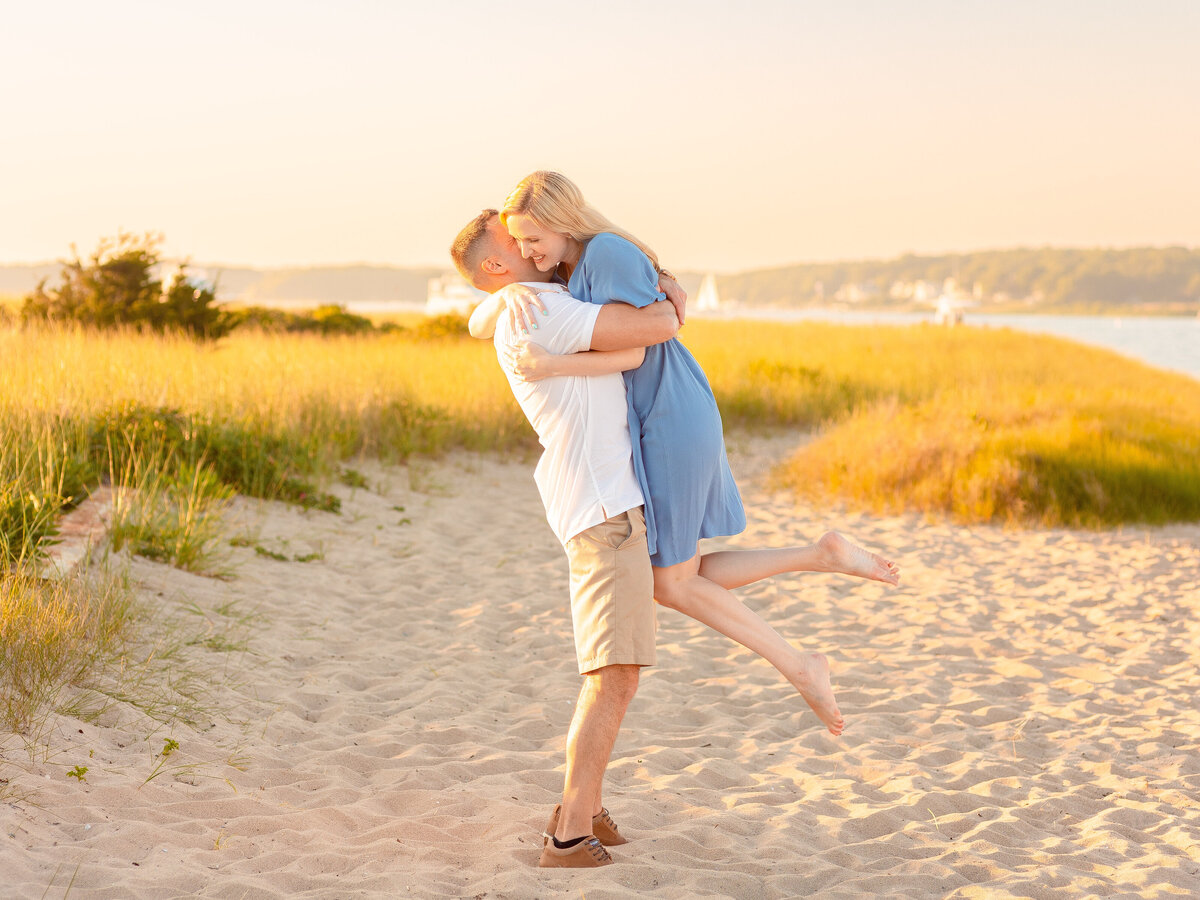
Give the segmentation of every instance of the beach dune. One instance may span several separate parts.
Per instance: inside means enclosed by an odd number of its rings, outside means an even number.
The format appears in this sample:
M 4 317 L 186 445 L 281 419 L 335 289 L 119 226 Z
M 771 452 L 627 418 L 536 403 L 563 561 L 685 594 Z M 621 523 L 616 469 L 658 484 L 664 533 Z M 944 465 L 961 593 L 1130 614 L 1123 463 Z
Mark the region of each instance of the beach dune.
M 747 651 L 671 611 L 659 610 L 659 665 L 645 673 L 615 749 L 604 800 L 631 842 L 613 850 L 617 865 L 590 871 L 539 870 L 540 832 L 561 789 L 564 738 L 576 695 L 564 556 L 544 520 L 529 463 L 465 454 L 403 468 L 361 464 L 368 488 L 339 487 L 341 516 L 239 498 L 231 514 L 231 531 L 290 558 L 286 562 L 231 546 L 237 577 L 221 582 L 135 559 L 131 572 L 144 598 L 217 624 L 237 620 L 247 651 L 200 641 L 188 650 L 213 685 L 193 725 L 159 726 L 117 702 L 95 722 L 56 717 L 41 750 L 6 741 L 1 869 L 6 897 L 314 897 L 661 898 L 1195 896 L 1200 888 L 1200 525 L 1109 532 L 1011 531 L 815 509 L 766 490 L 760 478 L 781 444 L 738 440 L 732 456 L 751 520 L 745 534 L 711 546 L 808 543 L 831 527 L 901 563 L 900 588 L 829 575 L 780 576 L 740 594 L 797 645 L 829 654 L 847 731 L 832 738 L 777 673 Z M 85 782 L 67 773 L 86 765 Z

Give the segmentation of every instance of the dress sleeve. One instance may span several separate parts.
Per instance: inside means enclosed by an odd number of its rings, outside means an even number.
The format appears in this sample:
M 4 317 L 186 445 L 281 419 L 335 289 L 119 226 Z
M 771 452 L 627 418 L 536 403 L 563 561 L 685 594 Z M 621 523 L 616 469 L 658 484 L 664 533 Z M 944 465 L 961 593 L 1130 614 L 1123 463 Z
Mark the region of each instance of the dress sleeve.
M 602 233 L 592 238 L 587 247 L 583 263 L 591 302 L 602 304 L 613 300 L 624 302 L 639 308 L 664 299 L 665 295 L 657 290 L 658 277 L 650 260 L 637 246 L 617 235 Z

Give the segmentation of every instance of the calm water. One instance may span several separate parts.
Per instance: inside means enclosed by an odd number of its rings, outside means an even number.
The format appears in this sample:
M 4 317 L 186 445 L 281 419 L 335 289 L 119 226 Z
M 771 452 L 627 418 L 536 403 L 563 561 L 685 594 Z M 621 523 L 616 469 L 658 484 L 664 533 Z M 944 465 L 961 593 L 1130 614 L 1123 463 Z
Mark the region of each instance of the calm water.
M 1026 315 L 972 315 L 968 309 L 963 327 L 1005 327 L 1033 333 L 1049 334 L 1112 350 L 1160 368 L 1183 373 L 1200 380 L 1200 317 L 1133 317 Z M 729 317 L 787 321 L 817 320 L 849 324 L 914 324 L 932 321 L 932 314 L 915 312 L 860 312 L 824 310 L 741 310 L 728 313 Z

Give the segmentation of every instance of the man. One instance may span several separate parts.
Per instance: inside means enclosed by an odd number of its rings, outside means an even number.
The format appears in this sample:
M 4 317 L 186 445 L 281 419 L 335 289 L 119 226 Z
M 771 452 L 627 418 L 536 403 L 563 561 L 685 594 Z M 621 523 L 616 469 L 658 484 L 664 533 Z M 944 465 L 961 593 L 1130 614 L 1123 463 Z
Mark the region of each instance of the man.
M 485 210 L 460 233 L 450 251 L 457 268 L 477 288 L 492 293 L 517 282 L 532 283 L 548 313 L 530 335 L 517 335 L 506 317 L 497 322 L 494 344 L 514 394 L 545 449 L 534 474 L 549 520 L 569 559 L 573 627 L 579 671 L 584 680 L 568 736 L 563 800 L 551 816 L 539 865 L 543 867 L 596 867 L 613 862 L 605 847 L 625 842 L 602 804 L 602 781 L 623 717 L 637 689 L 640 667 L 655 663 L 655 607 L 643 512 L 644 499 L 634 474 L 624 382 L 620 374 L 550 378 L 535 382 L 522 381 L 505 362 L 505 351 L 520 341 L 534 341 L 552 353 L 572 353 L 634 334 L 643 346 L 612 352 L 623 368 L 637 367 L 644 356 L 644 345 L 666 341 L 679 329 L 673 306 L 664 302 L 640 309 L 625 304 L 593 305 L 574 301 L 561 286 L 547 283 L 505 230 L 495 210 Z

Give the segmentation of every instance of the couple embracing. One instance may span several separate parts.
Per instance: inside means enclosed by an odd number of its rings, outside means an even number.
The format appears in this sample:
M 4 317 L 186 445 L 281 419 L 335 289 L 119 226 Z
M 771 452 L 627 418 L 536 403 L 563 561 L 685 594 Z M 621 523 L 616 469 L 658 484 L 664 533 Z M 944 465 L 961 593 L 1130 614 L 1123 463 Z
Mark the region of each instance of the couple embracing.
M 539 171 L 522 180 L 500 210 L 485 210 L 460 232 L 450 252 L 464 278 L 490 295 L 471 315 L 472 335 L 493 337 L 498 357 L 518 401 L 545 449 L 534 475 L 551 525 L 569 558 L 572 619 L 578 666 L 583 683 L 567 740 L 564 794 L 545 831 L 541 867 L 595 867 L 613 862 L 606 848 L 626 842 L 602 802 L 602 781 L 624 714 L 636 691 L 640 668 L 655 663 L 655 604 L 677 610 L 717 630 L 767 659 L 792 685 L 833 735 L 844 729 L 823 654 L 798 651 L 730 590 L 783 572 L 837 572 L 896 585 L 898 567 L 830 531 L 810 546 L 699 553 L 699 539 L 737 534 L 745 528 L 745 512 L 726 458 L 720 415 L 704 372 L 675 335 L 682 323 L 685 295 L 651 249 L 586 204 L 580 190 L 561 174 Z

